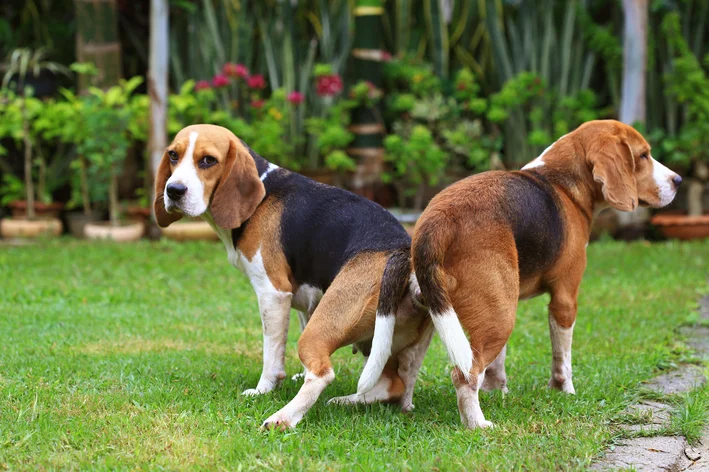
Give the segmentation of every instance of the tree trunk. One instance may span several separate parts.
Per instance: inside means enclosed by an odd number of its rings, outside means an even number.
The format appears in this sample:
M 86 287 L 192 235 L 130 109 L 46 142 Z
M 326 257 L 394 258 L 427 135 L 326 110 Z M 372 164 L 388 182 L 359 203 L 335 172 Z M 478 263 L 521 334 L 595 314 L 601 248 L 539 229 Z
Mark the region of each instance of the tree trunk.
M 119 216 L 118 187 L 118 177 L 115 165 L 111 167 L 110 176 L 109 199 L 109 211 L 110 221 L 111 225 L 115 227 L 119 225 Z
M 29 122 L 27 115 L 26 104 L 23 97 L 22 102 L 23 136 L 24 154 L 25 189 L 27 204 L 27 218 L 31 220 L 35 218 L 34 191 L 34 185 L 32 175 L 32 140 L 30 139 Z
M 645 123 L 646 115 L 646 85 L 647 49 L 648 0 L 623 0 L 623 6 L 625 15 L 624 30 L 624 48 L 623 60 L 624 64 L 621 96 L 620 121 L 632 125 L 636 123 Z
M 377 119 L 377 114 L 370 107 L 360 106 L 353 110 L 351 130 L 355 136 L 354 141 L 347 152 L 356 159 L 357 165 L 352 181 L 352 185 L 355 192 L 370 198 L 374 197 L 374 185 L 378 180 L 383 168 L 383 160 L 384 156 L 383 141 L 384 129 Z M 357 0 L 354 12 L 355 18 L 355 35 L 352 52 L 353 60 L 354 81 L 369 81 L 375 86 L 375 93 L 380 93 L 382 84 L 381 64 L 382 60 L 381 38 L 382 16 L 384 10 L 382 0 Z
M 646 92 L 647 46 L 648 0 L 623 0 L 623 6 L 625 18 L 624 26 L 623 71 L 619 120 L 627 124 L 632 125 L 639 123 L 645 124 L 646 118 Z M 647 208 L 638 207 L 635 211 L 629 213 L 617 212 L 620 236 L 626 239 L 634 239 L 642 234 L 650 216 Z
M 152 175 L 155 176 L 167 143 L 167 118 L 169 39 L 168 31 L 169 25 L 169 13 L 168 0 L 151 0 L 150 21 L 150 49 L 148 83 L 150 102 L 150 132 L 148 146 L 149 150 Z
M 79 171 L 79 175 L 81 191 L 81 195 L 83 211 L 84 215 L 89 216 L 91 212 L 90 199 L 89 187 L 88 182 L 88 177 L 87 162 L 85 157 L 82 155 L 78 157 L 80 167 Z

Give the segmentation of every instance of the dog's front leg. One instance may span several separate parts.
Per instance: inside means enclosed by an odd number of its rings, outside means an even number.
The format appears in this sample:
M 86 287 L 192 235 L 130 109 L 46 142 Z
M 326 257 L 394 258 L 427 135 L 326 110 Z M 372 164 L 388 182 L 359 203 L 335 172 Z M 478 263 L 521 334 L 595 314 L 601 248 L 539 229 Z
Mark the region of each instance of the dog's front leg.
M 285 377 L 285 352 L 287 340 L 292 294 L 277 291 L 259 294 L 258 298 L 259 308 L 261 316 L 264 340 L 263 345 L 263 370 L 259 381 L 255 389 L 248 389 L 243 392 L 244 395 L 257 395 L 267 393 L 274 389 Z

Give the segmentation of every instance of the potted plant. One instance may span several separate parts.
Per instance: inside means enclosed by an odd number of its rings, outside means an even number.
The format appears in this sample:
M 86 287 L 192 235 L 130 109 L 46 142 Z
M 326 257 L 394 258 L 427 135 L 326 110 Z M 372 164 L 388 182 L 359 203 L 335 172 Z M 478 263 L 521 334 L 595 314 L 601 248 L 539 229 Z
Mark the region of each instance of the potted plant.
M 85 105 L 88 98 L 84 97 L 79 97 L 69 90 L 60 89 L 62 99 L 57 101 L 51 100 L 47 102 L 44 113 L 34 122 L 34 126 L 40 131 L 44 139 L 48 141 L 58 141 L 63 149 L 70 147 L 73 151 L 73 157 L 69 165 L 71 188 L 71 197 L 66 207 L 72 210 L 80 207 L 80 211 L 71 211 L 66 214 L 69 231 L 74 237 L 84 238 L 84 226 L 89 222 L 101 221 L 102 213 L 95 208 L 96 203 L 101 201 L 105 190 L 100 179 L 96 177 L 96 170 L 90 167 L 86 154 L 87 150 L 86 146 L 89 128 L 87 121 L 90 116 Z
M 141 222 L 121 221 L 118 187 L 118 178 L 132 139 L 129 128 L 133 115 L 130 105 L 131 94 L 142 82 L 142 78 L 136 77 L 129 80 L 121 80 L 119 84 L 105 91 L 92 87 L 86 100 L 84 111 L 86 118 L 87 134 L 82 143 L 82 148 L 90 166 L 95 169 L 97 177 L 108 186 L 107 192 L 109 212 L 109 221 L 96 223 L 86 223 L 85 228 L 85 236 L 91 239 L 111 239 L 115 241 L 131 241 L 139 239 L 143 234 L 145 225 Z
M 4 72 L 2 83 L 2 115 L 0 119 L 0 136 L 11 137 L 24 148 L 24 181 L 21 186 L 25 199 L 21 200 L 16 198 L 21 184 L 17 181 L 11 182 L 3 196 L 3 201 L 13 210 L 13 218 L 4 220 L 1 229 L 3 236 L 8 237 L 22 236 L 31 237 L 43 234 L 61 234 L 62 229 L 61 222 L 57 217 L 62 205 L 51 202 L 51 185 L 56 179 L 48 180 L 47 162 L 39 150 L 37 130 L 33 125 L 35 119 L 40 116 L 44 108 L 43 102 L 33 96 L 33 90 L 27 79 L 36 78 L 44 71 L 56 73 L 66 73 L 66 69 L 61 65 L 45 60 L 44 50 L 17 49 L 12 52 L 7 60 L 1 67 Z M 35 170 L 37 174 L 37 183 L 34 179 Z M 0 147 L 0 152 L 6 151 Z
M 690 181 L 687 185 L 687 214 L 667 212 L 655 215 L 650 222 L 658 226 L 666 237 L 682 239 L 709 238 L 709 214 L 705 214 L 703 203 L 704 192 L 709 176 L 709 110 L 709 79 L 701 63 L 693 53 L 680 33 L 679 16 L 670 13 L 663 21 L 663 29 L 669 41 L 677 52 L 677 56 L 672 60 L 672 69 L 665 77 L 667 92 L 685 107 L 685 119 L 678 133 L 664 137 L 660 142 L 660 148 L 666 164 L 686 169 L 685 178 Z

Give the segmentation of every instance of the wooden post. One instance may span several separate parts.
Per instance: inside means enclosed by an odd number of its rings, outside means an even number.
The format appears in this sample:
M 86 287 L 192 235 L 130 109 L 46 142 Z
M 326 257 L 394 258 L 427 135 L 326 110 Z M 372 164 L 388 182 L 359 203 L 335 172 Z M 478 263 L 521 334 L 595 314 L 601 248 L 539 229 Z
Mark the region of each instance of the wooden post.
M 646 91 L 648 0 L 623 0 L 624 18 L 624 25 L 623 72 L 622 80 L 621 101 L 619 117 L 620 121 L 630 125 L 638 123 L 644 124 L 646 120 Z M 634 239 L 642 234 L 650 216 L 648 208 L 638 207 L 634 212 L 617 212 L 619 227 L 619 235 L 626 239 Z
M 150 49 L 148 83 L 148 89 L 150 100 L 150 130 L 148 146 L 150 157 L 150 165 L 153 176 L 156 175 L 161 158 L 167 143 L 167 116 L 168 82 L 169 38 L 168 32 L 169 12 L 168 0 L 151 0 L 150 23 Z
M 646 87 L 647 51 L 648 0 L 623 0 L 623 5 L 625 16 L 624 26 L 623 71 L 620 114 L 620 121 L 632 125 L 636 123 L 645 123 L 646 117 Z
M 383 169 L 383 143 L 384 127 L 379 118 L 380 114 L 376 108 L 360 106 L 353 110 L 351 130 L 355 136 L 354 140 L 347 152 L 357 160 L 357 169 L 352 181 L 353 190 L 369 198 L 374 198 L 374 185 Z M 364 80 L 372 83 L 378 91 L 382 85 L 381 68 L 382 55 L 381 44 L 381 32 L 383 8 L 381 0 L 357 0 L 354 12 L 355 18 L 355 37 L 353 42 L 352 57 L 353 76 L 356 82 Z

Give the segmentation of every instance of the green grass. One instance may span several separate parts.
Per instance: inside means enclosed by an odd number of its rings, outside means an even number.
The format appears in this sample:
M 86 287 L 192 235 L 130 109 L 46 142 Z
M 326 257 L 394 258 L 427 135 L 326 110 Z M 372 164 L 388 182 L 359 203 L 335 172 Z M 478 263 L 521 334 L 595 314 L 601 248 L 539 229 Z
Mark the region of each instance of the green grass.
M 261 328 L 254 294 L 244 276 L 229 266 L 221 244 L 176 244 L 143 242 L 134 246 L 63 241 L 0 250 L 0 468 L 35 470 L 63 468 L 130 469 L 200 469 L 421 470 L 569 470 L 582 469 L 618 435 L 612 420 L 640 394 L 641 382 L 673 362 L 683 349 L 676 327 L 689 318 L 701 293 L 706 292 L 709 243 L 624 244 L 607 242 L 589 246 L 589 265 L 581 291 L 574 341 L 574 380 L 577 396 L 568 396 L 547 390 L 551 359 L 544 297 L 521 303 L 508 354 L 509 395 L 481 394 L 483 411 L 497 427 L 486 431 L 467 431 L 461 427 L 444 351 L 436 338 L 424 362 L 414 398 L 416 410 L 407 416 L 392 406 L 345 407 L 325 405 L 325 399 L 354 392 L 362 360 L 344 348 L 333 356 L 337 378 L 294 432 L 259 432 L 259 423 L 291 399 L 301 384 L 288 380 L 274 393 L 257 398 L 244 398 L 239 392 L 256 384 L 260 373 Z M 294 344 L 298 334 L 297 320 L 293 316 L 287 359 L 288 375 L 301 371 Z M 704 397 L 688 405 L 684 431 L 697 431 L 695 419 Z

